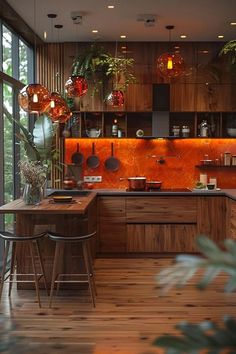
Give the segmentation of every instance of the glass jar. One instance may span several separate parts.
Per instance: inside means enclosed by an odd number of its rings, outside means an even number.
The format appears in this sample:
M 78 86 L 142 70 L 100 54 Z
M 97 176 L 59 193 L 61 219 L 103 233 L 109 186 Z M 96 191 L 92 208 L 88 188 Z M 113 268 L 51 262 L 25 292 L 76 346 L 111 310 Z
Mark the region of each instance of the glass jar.
M 23 200 L 26 205 L 36 205 L 40 203 L 43 198 L 43 188 L 40 186 L 36 186 L 29 183 L 26 183 L 24 187 L 23 194 Z
M 190 133 L 190 129 L 189 126 L 185 125 L 183 126 L 182 127 L 182 137 L 189 137 Z
M 206 120 L 203 120 L 200 124 L 200 137 L 208 137 L 208 133 L 209 133 L 208 129 L 208 127 L 209 129 L 208 124 Z
M 229 152 L 225 152 L 224 155 L 224 165 L 226 166 L 230 166 L 231 164 L 231 153 Z
M 173 135 L 173 136 L 178 137 L 179 137 L 180 133 L 180 127 L 176 125 L 174 125 L 172 129 Z

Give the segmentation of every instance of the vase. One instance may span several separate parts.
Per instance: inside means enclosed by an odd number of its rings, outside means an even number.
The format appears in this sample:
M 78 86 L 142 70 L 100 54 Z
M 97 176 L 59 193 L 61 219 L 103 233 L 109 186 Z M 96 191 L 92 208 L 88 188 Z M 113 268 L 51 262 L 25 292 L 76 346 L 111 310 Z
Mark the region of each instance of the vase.
M 40 203 L 43 197 L 43 190 L 41 186 L 35 186 L 31 184 L 27 183 L 26 183 L 24 187 L 23 194 L 23 200 L 26 205 L 36 205 Z

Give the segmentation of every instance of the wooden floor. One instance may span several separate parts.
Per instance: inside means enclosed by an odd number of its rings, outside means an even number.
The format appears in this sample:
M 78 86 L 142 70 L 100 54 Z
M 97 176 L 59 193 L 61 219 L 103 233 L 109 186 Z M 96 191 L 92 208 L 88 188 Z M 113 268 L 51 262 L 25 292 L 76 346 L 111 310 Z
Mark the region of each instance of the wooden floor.
M 175 333 L 174 325 L 183 320 L 198 322 L 206 319 L 210 319 L 220 322 L 225 313 L 236 317 L 236 309 L 235 294 L 224 294 L 222 285 L 227 277 L 221 276 L 205 292 L 197 291 L 193 285 L 193 281 L 181 291 L 174 289 L 165 296 L 160 296 L 155 277 L 161 269 L 172 261 L 169 259 L 147 259 L 96 259 L 97 307 L 94 309 L 86 292 L 79 294 L 70 294 L 63 292 L 54 300 L 54 309 L 48 309 L 48 298 L 44 295 L 42 296 L 43 306 L 40 310 L 35 300 L 34 291 L 14 291 L 10 303 L 5 289 L 1 305 L 1 314 L 5 315 L 5 326 L 11 337 L 20 336 L 24 337 L 22 344 L 17 344 L 17 348 L 7 352 L 20 354 L 20 347 L 24 348 L 22 353 L 44 353 L 109 354 L 118 353 L 122 354 L 161 353 L 152 346 L 152 342 L 155 337 L 165 333 Z M 15 327 L 10 330 L 11 323 Z

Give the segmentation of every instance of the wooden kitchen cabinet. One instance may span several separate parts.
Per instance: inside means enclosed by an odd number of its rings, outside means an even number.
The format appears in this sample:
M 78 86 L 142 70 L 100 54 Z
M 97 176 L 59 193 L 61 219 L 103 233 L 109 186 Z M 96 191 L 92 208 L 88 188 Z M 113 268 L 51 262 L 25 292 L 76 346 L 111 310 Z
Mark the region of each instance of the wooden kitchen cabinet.
M 198 197 L 197 208 L 197 233 L 200 235 L 205 235 L 209 237 L 218 243 L 225 239 L 227 237 L 226 230 L 227 225 L 226 208 L 226 198 L 222 196 L 204 196 L 202 197 Z
M 126 252 L 126 216 L 125 197 L 100 197 L 98 201 L 98 253 L 104 253 L 108 252 L 113 253 L 122 253 Z
M 192 252 L 196 251 L 195 242 L 194 240 L 197 232 L 196 224 L 127 224 L 127 252 L 147 253 L 158 252 L 163 252 L 161 253 L 170 252 Z
M 230 200 L 229 198 L 227 207 L 228 211 L 228 220 L 227 237 L 234 239 L 235 241 L 236 239 L 236 201 Z

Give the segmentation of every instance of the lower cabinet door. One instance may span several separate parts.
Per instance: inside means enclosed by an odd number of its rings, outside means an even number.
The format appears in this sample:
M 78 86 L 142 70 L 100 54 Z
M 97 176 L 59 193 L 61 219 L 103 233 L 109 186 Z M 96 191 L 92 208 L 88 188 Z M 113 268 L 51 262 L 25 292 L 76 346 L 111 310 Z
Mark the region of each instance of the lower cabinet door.
M 196 224 L 127 224 L 127 252 L 163 252 L 161 253 L 170 252 L 196 252 L 195 242 L 195 238 L 197 233 L 197 228 Z
M 120 222 L 115 222 L 109 218 L 109 222 L 107 219 L 103 218 L 104 219 L 100 219 L 99 228 L 99 235 L 98 248 L 100 253 L 122 253 L 126 252 L 126 224 L 124 220 L 124 222 L 118 221 Z

